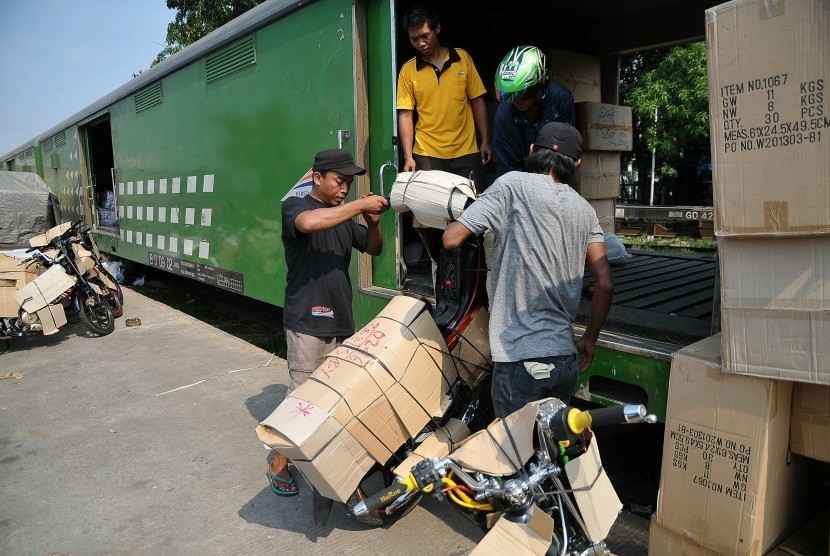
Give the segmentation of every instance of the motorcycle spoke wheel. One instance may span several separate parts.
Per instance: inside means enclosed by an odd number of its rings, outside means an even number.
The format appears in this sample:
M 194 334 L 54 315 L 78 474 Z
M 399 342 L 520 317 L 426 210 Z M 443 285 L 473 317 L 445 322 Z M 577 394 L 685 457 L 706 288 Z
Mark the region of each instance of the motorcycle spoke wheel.
M 104 297 L 93 290 L 88 291 L 80 291 L 79 296 L 80 308 L 79 317 L 86 328 L 95 335 L 104 336 L 113 332 L 115 327 L 115 319 L 112 308 L 109 303 Z

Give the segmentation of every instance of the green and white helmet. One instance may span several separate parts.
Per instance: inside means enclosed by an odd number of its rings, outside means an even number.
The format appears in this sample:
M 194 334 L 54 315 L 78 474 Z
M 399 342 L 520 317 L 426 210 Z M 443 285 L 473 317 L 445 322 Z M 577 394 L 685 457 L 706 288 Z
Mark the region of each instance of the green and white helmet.
M 547 91 L 548 79 L 548 72 L 546 66 L 546 58 L 543 52 L 536 47 L 526 45 L 515 47 L 505 56 L 498 66 L 495 77 L 495 87 L 498 99 L 511 101 L 521 96 L 525 91 L 537 85 L 542 85 L 538 89 L 542 97 Z

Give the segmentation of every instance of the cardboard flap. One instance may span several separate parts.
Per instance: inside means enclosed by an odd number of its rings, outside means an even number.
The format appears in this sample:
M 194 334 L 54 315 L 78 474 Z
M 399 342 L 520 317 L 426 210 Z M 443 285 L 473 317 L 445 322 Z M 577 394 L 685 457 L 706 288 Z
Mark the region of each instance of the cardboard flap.
M 48 269 L 36 279 L 14 293 L 13 297 L 24 310 L 30 313 L 34 313 L 53 302 L 57 298 L 75 284 L 75 278 L 68 275 L 58 264 Z
M 601 463 L 596 436 L 586 453 L 575 459 L 570 460 L 565 466 L 565 470 L 572 487 L 575 491 L 574 496 L 581 515 L 587 527 L 589 539 L 594 543 L 605 539 L 623 507 Z
M 472 556 L 518 556 L 545 555 L 551 543 L 554 525 L 553 519 L 538 507 L 534 505 L 531 518 L 527 523 L 515 523 L 501 517 L 470 554 Z
M 453 454 L 453 458 L 465 469 L 496 475 L 507 475 L 515 473 L 524 465 L 533 453 L 534 423 L 540 401 L 530 403 L 513 413 L 503 420 L 497 419 L 485 429 L 469 437 Z

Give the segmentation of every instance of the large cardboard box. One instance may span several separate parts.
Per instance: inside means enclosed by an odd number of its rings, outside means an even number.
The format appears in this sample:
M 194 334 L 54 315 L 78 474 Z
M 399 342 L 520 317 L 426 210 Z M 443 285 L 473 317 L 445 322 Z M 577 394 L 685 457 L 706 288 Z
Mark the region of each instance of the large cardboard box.
M 17 317 L 20 309 L 18 302 L 12 296 L 13 293 L 35 279 L 37 275 L 32 266 L 28 268 L 19 265 L 24 259 L 0 253 L 0 317 Z
M 648 554 L 654 556 L 719 556 L 717 553 L 698 545 L 678 532 L 672 530 L 659 524 L 655 519 L 651 520 L 649 528 L 649 543 Z
M 632 109 L 625 106 L 592 102 L 579 102 L 575 104 L 576 118 L 576 126 L 582 135 L 583 143 L 583 151 L 631 151 L 633 147 L 633 136 Z
M 721 278 L 722 328 L 724 367 L 727 372 L 814 383 L 830 384 L 830 237 L 820 236 L 805 238 L 718 238 Z
M 599 57 L 558 49 L 550 49 L 547 53 L 549 68 L 552 80 L 569 89 L 573 95 L 575 102 L 601 102 L 601 66 Z
M 791 424 L 790 429 L 792 449 L 795 453 L 826 462 L 830 462 L 830 386 L 824 385 L 798 383 L 794 385 Z
M 581 161 L 575 176 L 575 189 L 584 199 L 604 199 L 615 198 L 619 195 L 620 181 L 620 154 L 615 152 L 597 151 L 587 151 L 582 153 Z
M 713 336 L 678 351 L 672 357 L 660 486 L 656 517 L 657 523 L 699 546 L 720 554 L 760 556 L 775 545 L 794 523 L 811 509 L 809 494 L 815 490 L 820 471 L 813 460 L 794 455 L 788 451 L 792 382 L 735 375 L 721 372 L 720 338 Z
M 742 0 L 722 4 L 706 11 L 706 30 L 716 236 L 829 234 L 830 230 L 830 118 L 826 88 L 830 83 L 830 12 L 827 0 L 802 0 L 795 2 L 773 2 L 761 0 Z

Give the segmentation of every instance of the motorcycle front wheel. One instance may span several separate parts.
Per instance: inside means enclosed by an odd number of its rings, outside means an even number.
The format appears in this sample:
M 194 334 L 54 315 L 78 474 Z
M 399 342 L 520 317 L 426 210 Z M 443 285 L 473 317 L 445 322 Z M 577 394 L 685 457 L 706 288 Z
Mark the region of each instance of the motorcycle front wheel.
M 103 296 L 90 287 L 88 290 L 82 290 L 78 292 L 78 300 L 80 308 L 79 317 L 86 328 L 94 334 L 100 336 L 104 336 L 113 332 L 115 327 L 115 319 L 111 305 Z
M 101 270 L 106 273 L 107 277 L 115 286 L 115 288 L 111 288 L 106 285 L 105 281 L 99 278 L 91 278 L 89 282 L 96 284 L 104 295 L 112 310 L 114 317 L 119 319 L 123 314 L 123 293 L 121 287 L 107 271 L 101 266 Z

